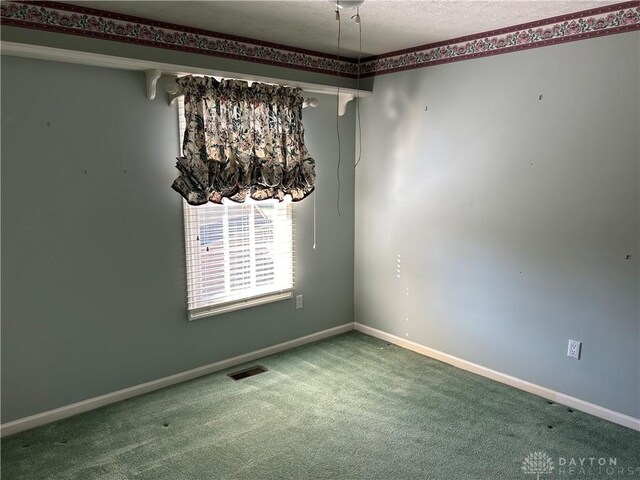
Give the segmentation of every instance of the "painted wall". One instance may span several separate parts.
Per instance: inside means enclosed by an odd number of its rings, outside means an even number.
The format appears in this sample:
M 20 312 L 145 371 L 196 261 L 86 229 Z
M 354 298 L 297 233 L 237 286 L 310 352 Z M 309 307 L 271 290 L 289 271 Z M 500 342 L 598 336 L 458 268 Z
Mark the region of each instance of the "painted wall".
M 355 119 L 352 106 L 340 121 L 343 159 L 340 217 L 335 210 L 337 145 L 335 130 L 335 97 L 319 95 L 320 107 L 304 110 L 307 144 L 317 163 L 317 249 L 313 251 L 313 198 L 295 205 L 296 293 L 304 294 L 304 309 L 296 311 L 293 299 L 191 322 L 185 319 L 185 268 L 181 197 L 169 188 L 178 171 L 173 167 L 178 152 L 176 107 L 167 107 L 165 99 L 145 100 L 145 74 L 2 56 L 2 423 L 248 352 L 353 321 L 354 173 L 347 165 L 353 163 Z
M 373 96 L 362 101 L 363 159 L 356 173 L 355 317 L 357 321 L 481 365 L 635 417 L 640 417 L 639 205 L 640 153 L 640 33 L 635 32 L 382 76 L 375 79 Z M 579 361 L 566 357 L 568 339 L 583 341 L 583 357 Z

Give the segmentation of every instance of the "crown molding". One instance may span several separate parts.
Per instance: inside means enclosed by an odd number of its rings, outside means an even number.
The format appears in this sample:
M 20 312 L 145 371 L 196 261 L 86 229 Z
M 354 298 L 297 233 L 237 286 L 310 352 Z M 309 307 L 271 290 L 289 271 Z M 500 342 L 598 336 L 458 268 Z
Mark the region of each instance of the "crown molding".
M 45 2 L 3 1 L 0 6 L 0 18 L 3 25 L 61 33 L 166 49 L 234 59 L 349 78 L 366 77 L 523 50 L 631 31 L 640 30 L 640 1 L 630 1 L 463 37 L 388 53 L 363 59 L 358 67 L 358 60 L 235 36 L 57 2 Z

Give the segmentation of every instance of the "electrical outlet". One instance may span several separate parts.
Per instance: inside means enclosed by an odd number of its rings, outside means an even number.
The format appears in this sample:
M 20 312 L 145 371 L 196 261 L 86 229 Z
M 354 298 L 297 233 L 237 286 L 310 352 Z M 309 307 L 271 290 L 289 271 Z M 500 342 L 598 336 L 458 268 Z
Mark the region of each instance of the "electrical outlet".
M 296 309 L 302 309 L 303 307 L 303 295 L 297 295 L 296 298 Z
M 569 340 L 567 354 L 568 357 L 571 357 L 576 359 L 580 359 L 581 349 L 581 341 Z

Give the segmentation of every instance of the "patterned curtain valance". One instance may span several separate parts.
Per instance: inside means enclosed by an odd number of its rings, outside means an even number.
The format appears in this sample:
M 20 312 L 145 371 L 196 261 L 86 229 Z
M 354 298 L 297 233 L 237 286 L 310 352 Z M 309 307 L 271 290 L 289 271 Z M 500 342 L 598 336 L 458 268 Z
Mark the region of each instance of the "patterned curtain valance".
M 208 202 L 221 203 L 224 198 L 243 203 L 248 196 L 256 200 L 275 199 L 282 200 L 288 193 L 294 201 L 302 200 L 314 190 L 315 176 L 315 162 L 309 155 L 304 143 L 304 129 L 302 123 L 302 103 L 301 90 L 272 85 L 232 80 L 218 81 L 214 78 L 186 76 L 176 80 L 184 93 L 184 111 L 186 126 L 181 155 L 176 165 L 181 174 L 171 186 L 192 205 L 200 205 Z

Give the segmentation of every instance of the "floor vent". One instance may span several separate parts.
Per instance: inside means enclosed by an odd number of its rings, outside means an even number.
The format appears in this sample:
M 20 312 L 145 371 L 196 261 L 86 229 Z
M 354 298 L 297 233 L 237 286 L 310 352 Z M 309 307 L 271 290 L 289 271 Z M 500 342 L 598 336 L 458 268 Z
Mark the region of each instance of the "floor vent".
M 268 370 L 264 367 L 259 365 L 241 371 L 228 374 L 228 376 L 234 380 L 240 380 L 252 376 L 262 373 L 266 372 Z

